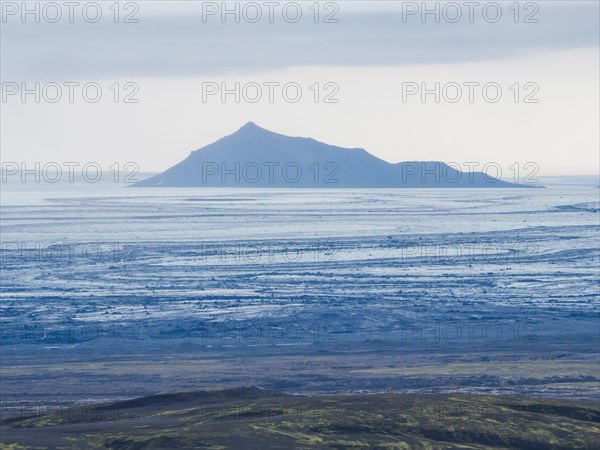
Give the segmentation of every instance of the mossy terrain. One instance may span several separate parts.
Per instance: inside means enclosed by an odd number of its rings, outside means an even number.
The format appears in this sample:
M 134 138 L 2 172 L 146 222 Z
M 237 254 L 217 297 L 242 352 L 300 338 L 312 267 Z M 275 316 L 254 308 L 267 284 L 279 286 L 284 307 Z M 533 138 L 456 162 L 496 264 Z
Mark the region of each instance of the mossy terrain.
M 252 388 L 239 388 L 217 391 L 204 391 L 163 394 L 114 403 L 59 410 L 35 414 L 6 416 L 2 421 L 2 449 L 21 448 L 100 448 L 143 449 L 205 448 L 216 449 L 240 448 L 247 449 L 292 448 L 306 449 L 319 448 L 346 449 L 474 449 L 497 448 L 546 449 L 597 449 L 600 442 L 600 406 L 593 403 L 543 399 L 453 394 L 435 395 L 389 394 L 368 394 L 321 396 L 298 396 Z

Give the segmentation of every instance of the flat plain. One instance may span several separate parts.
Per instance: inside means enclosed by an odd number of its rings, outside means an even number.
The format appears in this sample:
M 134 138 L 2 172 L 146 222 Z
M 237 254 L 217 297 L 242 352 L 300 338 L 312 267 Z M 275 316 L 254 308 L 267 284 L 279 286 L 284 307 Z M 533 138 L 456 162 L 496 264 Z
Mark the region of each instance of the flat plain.
M 331 396 L 338 403 L 346 395 L 360 403 L 360 395 L 414 395 L 453 396 L 518 402 L 588 402 L 589 408 L 599 399 L 598 320 L 598 189 L 582 186 L 539 189 L 375 190 L 252 190 L 152 189 L 143 191 L 114 187 L 51 191 L 3 192 L 2 212 L 1 375 L 2 415 L 6 420 L 28 414 L 117 402 L 164 393 L 255 387 L 289 395 Z M 332 445 L 326 432 L 310 432 L 311 436 Z

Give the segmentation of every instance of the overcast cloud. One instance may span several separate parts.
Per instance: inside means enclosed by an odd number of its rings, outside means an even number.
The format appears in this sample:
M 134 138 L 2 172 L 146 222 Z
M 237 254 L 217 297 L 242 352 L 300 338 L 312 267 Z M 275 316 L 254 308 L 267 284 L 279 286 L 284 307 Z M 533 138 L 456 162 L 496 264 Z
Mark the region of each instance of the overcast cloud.
M 137 23 L 113 23 L 105 2 L 103 18 L 96 23 L 87 23 L 76 14 L 72 24 L 64 16 L 58 23 L 36 23 L 30 18 L 23 24 L 18 15 L 8 16 L 2 26 L 2 79 L 60 79 L 132 76 L 192 76 L 223 73 L 261 71 L 301 65 L 334 65 L 353 66 L 455 63 L 508 58 L 530 52 L 598 47 L 599 4 L 595 1 L 562 3 L 538 2 L 539 12 L 529 9 L 520 11 L 519 23 L 514 23 L 514 12 L 508 8 L 513 2 L 502 2 L 502 17 L 494 24 L 486 20 L 481 8 L 474 8 L 473 24 L 469 22 L 468 8 L 458 1 L 463 16 L 457 23 L 437 22 L 431 14 L 423 24 L 419 13 L 403 16 L 402 2 L 390 2 L 366 10 L 367 3 L 338 2 L 339 10 L 333 17 L 339 23 L 321 23 L 326 14 L 321 12 L 320 23 L 315 23 L 308 8 L 312 2 L 303 2 L 303 17 L 296 23 L 288 23 L 275 11 L 273 24 L 268 22 L 266 7 L 260 6 L 264 17 L 257 23 L 235 22 L 232 15 L 223 24 L 218 13 L 207 17 L 207 22 L 203 23 L 200 2 L 178 2 L 165 13 L 167 3 L 138 2 Z M 529 13 L 539 23 L 524 23 Z M 491 19 L 493 9 L 487 12 Z

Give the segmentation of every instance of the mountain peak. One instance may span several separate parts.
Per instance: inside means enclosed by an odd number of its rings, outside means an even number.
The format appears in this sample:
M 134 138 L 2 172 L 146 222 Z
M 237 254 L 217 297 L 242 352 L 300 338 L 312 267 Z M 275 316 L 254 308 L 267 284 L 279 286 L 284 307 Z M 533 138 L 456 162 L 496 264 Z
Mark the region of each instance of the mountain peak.
M 261 127 L 255 123 L 250 120 L 230 136 L 239 139 L 247 140 L 264 139 L 269 137 L 280 136 L 279 134 Z
M 251 121 L 249 121 L 241 127 L 238 131 L 269 131 L 259 126 L 255 123 Z

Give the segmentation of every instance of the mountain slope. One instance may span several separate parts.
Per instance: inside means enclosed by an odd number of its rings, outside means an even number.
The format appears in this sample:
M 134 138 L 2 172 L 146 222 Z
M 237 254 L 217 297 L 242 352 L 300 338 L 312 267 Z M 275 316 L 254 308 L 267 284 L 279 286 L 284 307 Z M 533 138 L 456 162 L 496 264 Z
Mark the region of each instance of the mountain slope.
M 405 162 L 392 164 L 378 158 L 359 148 L 348 149 L 322 143 L 310 138 L 284 136 L 264 129 L 250 122 L 234 133 L 191 153 L 189 157 L 164 172 L 137 183 L 137 187 L 267 187 L 288 188 L 292 187 L 345 188 L 451 187 L 528 187 L 498 180 L 480 172 L 463 173 L 441 162 Z
M 432 449 L 585 449 L 598 448 L 600 409 L 596 403 L 518 397 L 483 396 L 456 394 L 365 394 L 315 396 L 291 395 L 249 387 L 236 389 L 163 394 L 110 404 L 90 405 L 38 413 L 7 415 L 0 423 L 0 448 L 33 448 L 196 449 L 200 448 L 239 449 L 325 448 Z

